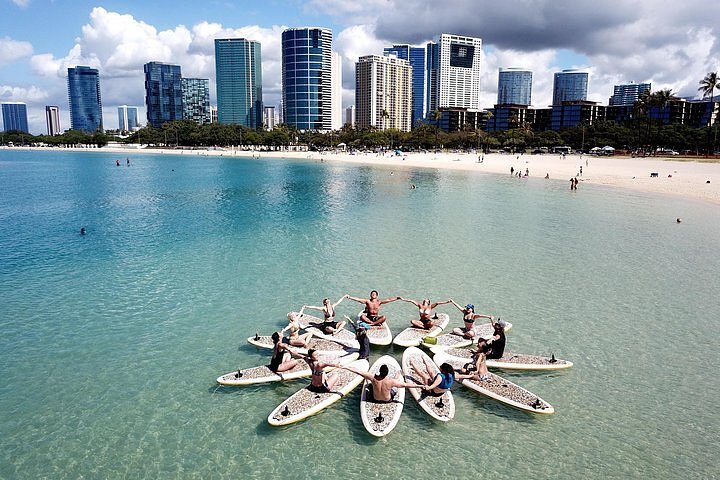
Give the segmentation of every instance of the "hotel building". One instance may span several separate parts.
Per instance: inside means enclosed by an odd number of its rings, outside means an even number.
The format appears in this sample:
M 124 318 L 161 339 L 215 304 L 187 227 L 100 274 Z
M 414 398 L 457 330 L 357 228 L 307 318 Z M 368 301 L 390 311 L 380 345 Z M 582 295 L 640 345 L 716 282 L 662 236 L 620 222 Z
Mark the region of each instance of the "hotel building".
M 370 55 L 361 57 L 356 64 L 356 125 L 358 129 L 373 127 L 383 130 L 394 129 L 405 131 L 411 131 L 412 99 L 412 69 L 409 62 L 393 56 L 382 56 Z
M 61 134 L 60 118 L 58 106 L 46 106 L 45 109 L 46 121 L 47 133 L 49 136 L 53 136 Z
M 383 52 L 386 55 L 394 54 L 397 58 L 408 61 L 412 68 L 412 111 L 411 122 L 413 127 L 426 116 L 426 57 L 426 48 L 418 47 L 403 44 L 385 48 Z
M 560 105 L 564 102 L 571 101 L 587 101 L 588 79 L 588 72 L 576 69 L 567 69 L 554 74 L 553 100 L 551 105 Z
M 130 132 L 135 130 L 139 127 L 138 122 L 138 107 L 123 105 L 118 107 L 118 129 L 123 132 Z
M 144 65 L 147 115 L 148 124 L 155 128 L 159 128 L 165 123 L 183 119 L 183 100 L 181 80 L 181 66 L 158 62 L 150 62 Z
M 29 133 L 26 104 L 21 102 L 3 102 L 1 105 L 4 131 L 8 132 L 11 131 L 19 131 Z
M 70 111 L 71 129 L 88 133 L 103 132 L 102 106 L 99 76 L 99 70 L 86 66 L 68 67 L 68 94 Z
M 222 124 L 235 124 L 254 129 L 262 129 L 263 121 L 261 47 L 260 42 L 239 38 L 215 39 L 215 55 L 216 79 L 218 106 L 218 122 Z
M 511 67 L 509 68 L 500 68 L 498 78 L 498 88 L 497 105 L 510 105 L 527 106 L 531 105 L 532 81 L 532 72 L 524 69 Z
M 210 94 L 209 79 L 193 78 L 181 78 L 183 113 L 183 119 L 192 121 L 200 125 L 209 123 L 211 122 L 210 113 Z

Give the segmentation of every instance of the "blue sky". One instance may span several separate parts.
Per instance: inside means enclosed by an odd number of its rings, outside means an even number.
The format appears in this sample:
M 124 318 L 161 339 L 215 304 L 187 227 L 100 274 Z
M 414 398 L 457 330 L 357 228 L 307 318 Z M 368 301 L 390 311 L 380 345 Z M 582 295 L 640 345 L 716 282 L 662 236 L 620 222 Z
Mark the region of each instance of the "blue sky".
M 481 103 L 489 108 L 495 102 L 498 67 L 524 67 L 533 71 L 533 105 L 541 107 L 550 103 L 553 73 L 563 68 L 586 67 L 590 70 L 589 100 L 606 103 L 614 84 L 631 81 L 652 83 L 654 89 L 667 88 L 685 96 L 697 95 L 697 82 L 709 71 L 718 71 L 720 45 L 715 18 L 720 18 L 720 6 L 715 2 L 688 0 L 681 5 L 667 0 L 657 0 L 650 5 L 634 0 L 608 0 L 602 3 L 589 0 L 447 0 L 443 2 L 419 0 L 249 0 L 171 1 L 0 0 L 0 101 L 26 101 L 32 133 L 44 133 L 44 105 L 60 105 L 62 128 L 69 128 L 66 86 L 66 67 L 87 63 L 100 69 L 106 128 L 116 128 L 118 104 L 140 105 L 144 118 L 142 64 L 152 60 L 181 64 L 184 75 L 210 78 L 214 88 L 213 37 L 241 36 L 262 42 L 264 98 L 267 105 L 277 105 L 280 93 L 280 33 L 286 26 L 321 26 L 333 28 L 335 49 L 343 56 L 343 107 L 354 102 L 354 63 L 360 55 L 381 53 L 383 47 L 395 43 L 423 44 L 439 33 L 457 33 L 482 37 L 484 55 Z

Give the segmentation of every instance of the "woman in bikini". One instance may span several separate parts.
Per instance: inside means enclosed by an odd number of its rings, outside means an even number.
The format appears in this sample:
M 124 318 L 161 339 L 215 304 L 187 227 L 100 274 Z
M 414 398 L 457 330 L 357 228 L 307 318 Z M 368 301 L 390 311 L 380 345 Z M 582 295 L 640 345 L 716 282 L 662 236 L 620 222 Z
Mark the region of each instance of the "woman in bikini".
M 464 307 L 462 307 L 450 298 L 450 302 L 459 310 L 463 313 L 464 328 L 457 327 L 452 330 L 452 333 L 462 336 L 465 338 L 471 339 L 475 337 L 475 332 L 474 328 L 476 319 L 485 318 L 492 321 L 495 317 L 491 315 L 479 314 L 474 313 L 474 304 L 468 304 Z
M 477 345 L 477 349 L 473 350 L 473 354 L 470 361 L 466 363 L 456 376 L 457 379 L 464 379 L 468 378 L 483 381 L 489 380 L 489 373 L 485 362 L 487 353 L 492 349 L 482 337 L 478 339 Z
M 276 373 L 284 372 L 295 368 L 298 364 L 297 360 L 291 358 L 286 360 L 287 356 L 292 356 L 295 354 L 288 345 L 282 342 L 280 333 L 274 332 L 272 335 L 272 340 L 274 344 L 272 357 L 268 366 L 270 370 Z
M 416 374 L 420 376 L 420 380 L 424 386 L 424 390 L 428 391 L 432 396 L 440 396 L 451 389 L 455 379 L 455 373 L 453 367 L 447 363 L 440 364 L 440 373 L 435 373 L 435 365 L 427 358 L 423 356 L 424 365 L 418 365 L 414 357 L 410 359 L 410 364 Z
M 344 321 L 337 322 L 335 319 L 336 314 L 334 309 L 348 296 L 346 295 L 339 299 L 336 303 L 331 304 L 328 297 L 324 298 L 322 302 L 323 306 L 317 306 L 305 305 L 301 308 L 300 313 L 302 315 L 305 308 L 321 311 L 324 316 L 324 322 L 319 324 L 317 323 L 310 324 L 317 327 L 326 334 L 332 335 L 338 331 L 342 330 L 345 325 Z
M 338 364 L 331 363 L 320 360 L 318 352 L 314 349 L 310 349 L 305 359 L 312 371 L 311 383 L 307 388 L 311 391 L 317 393 L 331 393 L 333 387 L 337 381 L 338 377 L 335 373 L 329 375 L 324 372 L 325 367 L 338 367 Z
M 419 302 L 401 297 L 399 297 L 400 300 L 414 304 L 419 310 L 419 319 L 410 320 L 413 327 L 429 330 L 435 325 L 432 321 L 432 310 L 436 308 L 439 305 L 450 303 L 450 300 L 443 301 L 432 303 L 426 298 Z
M 288 314 L 288 325 L 279 332 L 281 336 L 285 331 L 289 331 L 289 335 L 287 339 L 283 339 L 283 342 L 287 343 L 292 346 L 307 348 L 309 340 L 312 336 L 312 333 L 305 333 L 301 335 L 299 334 L 300 326 L 296 315 L 292 312 Z

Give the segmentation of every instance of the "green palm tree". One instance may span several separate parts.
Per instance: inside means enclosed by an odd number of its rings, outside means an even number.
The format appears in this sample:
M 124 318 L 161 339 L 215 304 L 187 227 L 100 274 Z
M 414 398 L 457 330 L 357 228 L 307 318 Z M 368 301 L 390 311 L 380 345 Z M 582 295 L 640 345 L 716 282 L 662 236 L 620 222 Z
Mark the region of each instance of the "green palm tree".
M 715 88 L 720 89 L 720 80 L 718 76 L 717 72 L 708 72 L 706 76 L 699 83 L 700 87 L 697 89 L 703 94 L 703 98 L 709 96 L 711 101 L 713 100 L 714 96 L 714 92 Z

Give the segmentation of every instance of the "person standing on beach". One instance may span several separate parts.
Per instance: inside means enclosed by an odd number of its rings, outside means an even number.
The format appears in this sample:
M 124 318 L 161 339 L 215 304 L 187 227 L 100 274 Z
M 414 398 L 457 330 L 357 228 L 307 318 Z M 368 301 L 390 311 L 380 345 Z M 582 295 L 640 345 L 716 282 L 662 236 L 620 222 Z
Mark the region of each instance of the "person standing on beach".
M 376 290 L 372 290 L 369 299 L 363 298 L 353 297 L 349 295 L 346 295 L 347 298 L 356 302 L 365 304 L 365 309 L 360 318 L 361 321 L 366 323 L 371 326 L 380 325 L 386 321 L 386 316 L 379 314 L 379 306 L 396 301 L 401 298 L 397 296 L 381 300 L 378 299 L 378 293 Z
M 514 173 L 514 168 L 512 165 L 510 168 L 510 173 L 512 177 Z

